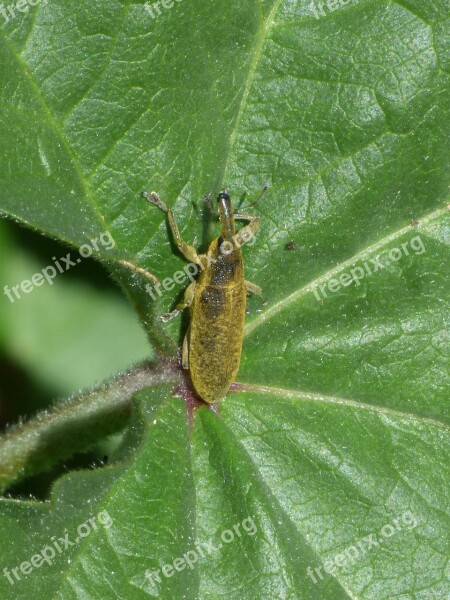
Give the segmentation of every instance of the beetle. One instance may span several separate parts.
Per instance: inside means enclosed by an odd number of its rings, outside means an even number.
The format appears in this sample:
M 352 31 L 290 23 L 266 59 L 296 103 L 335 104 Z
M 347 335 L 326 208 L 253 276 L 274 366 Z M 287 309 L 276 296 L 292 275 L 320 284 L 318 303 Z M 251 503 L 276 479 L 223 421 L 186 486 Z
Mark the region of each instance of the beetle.
M 182 367 L 189 370 L 193 386 L 200 397 L 208 403 L 214 403 L 224 398 L 236 376 L 239 368 L 242 347 L 247 294 L 261 294 L 262 290 L 256 285 L 244 279 L 243 263 L 241 246 L 252 239 L 260 224 L 260 219 L 256 216 L 244 213 L 234 213 L 229 192 L 225 189 L 218 194 L 217 205 L 220 222 L 220 235 L 210 243 L 206 254 L 198 254 L 195 248 L 183 241 L 172 211 L 160 198 L 156 192 L 142 192 L 142 196 L 150 203 L 164 212 L 168 220 L 169 226 L 178 248 L 187 260 L 197 265 L 200 271 L 199 278 L 186 288 L 183 299 L 172 312 L 162 315 L 162 320 L 168 320 L 186 308 L 190 308 L 190 322 L 182 346 Z M 248 221 L 246 225 L 236 232 L 236 220 Z M 255 205 L 267 189 L 266 184 L 259 198 L 249 206 Z M 211 200 L 207 197 L 208 206 L 211 210 Z

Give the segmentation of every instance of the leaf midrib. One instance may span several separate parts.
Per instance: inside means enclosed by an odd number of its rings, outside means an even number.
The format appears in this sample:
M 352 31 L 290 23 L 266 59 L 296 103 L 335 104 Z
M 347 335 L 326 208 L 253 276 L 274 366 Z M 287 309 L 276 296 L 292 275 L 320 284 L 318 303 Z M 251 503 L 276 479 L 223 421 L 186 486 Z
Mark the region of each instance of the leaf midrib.
M 73 151 L 59 125 L 53 116 L 51 111 L 40 91 L 26 64 L 6 36 L 1 36 L 6 47 L 19 66 L 22 75 L 30 86 L 47 120 L 43 120 L 54 132 L 58 139 L 59 139 L 71 162 L 76 175 L 87 200 L 91 206 L 103 231 L 107 231 L 108 227 L 106 225 L 105 220 L 96 201 L 90 189 L 86 184 L 81 168 L 76 155 Z
M 302 297 L 311 292 L 320 285 L 339 273 L 344 269 L 353 266 L 356 262 L 361 262 L 378 250 L 404 235 L 412 230 L 412 226 L 410 224 L 395 231 L 375 242 L 365 247 L 351 257 L 347 259 L 308 283 L 277 302 L 261 313 L 254 319 L 247 324 L 244 329 L 244 336 L 247 336 L 264 323 L 281 312 Z M 448 212 L 448 207 L 443 207 L 418 218 L 419 223 L 415 228 L 416 231 L 420 231 L 422 227 L 431 221 L 442 216 Z
M 248 102 L 248 98 L 256 76 L 257 68 L 261 58 L 265 42 L 275 22 L 275 16 L 280 6 L 282 0 L 275 0 L 273 5 L 266 20 L 262 17 L 262 21 L 263 25 L 260 32 L 253 54 L 243 93 L 239 106 L 234 127 L 230 135 L 227 154 L 222 173 L 222 183 L 226 180 L 226 176 L 229 171 L 237 141 L 239 130 Z
M 425 417 L 384 406 L 369 404 L 365 402 L 334 396 L 329 396 L 318 393 L 255 384 L 240 382 L 236 382 L 234 391 L 239 392 L 254 392 L 260 394 L 266 394 L 294 400 L 306 400 L 339 406 L 343 406 L 356 409 L 360 409 L 382 415 L 398 419 L 417 422 L 421 424 L 428 424 L 446 431 L 450 431 L 450 425 L 444 421 L 440 421 L 430 417 Z
M 235 446 L 240 448 L 241 453 L 245 454 L 248 461 L 252 468 L 254 476 L 254 481 L 253 486 L 258 486 L 260 495 L 265 501 L 265 510 L 273 515 L 283 514 L 285 519 L 292 527 L 297 532 L 297 536 L 301 538 L 304 545 L 309 547 L 312 554 L 317 558 L 319 562 L 322 562 L 323 558 L 319 551 L 308 539 L 306 535 L 281 504 L 274 490 L 273 491 L 261 472 L 261 466 L 257 464 L 247 448 L 244 445 L 230 426 L 226 423 L 222 423 L 222 427 L 226 428 L 229 436 L 233 439 Z M 344 580 L 340 580 L 337 574 L 331 574 L 336 582 L 348 596 L 352 600 L 359 600 L 345 585 Z M 283 543 L 285 540 L 280 541 L 280 548 L 284 547 Z M 286 558 L 290 557 L 284 550 Z

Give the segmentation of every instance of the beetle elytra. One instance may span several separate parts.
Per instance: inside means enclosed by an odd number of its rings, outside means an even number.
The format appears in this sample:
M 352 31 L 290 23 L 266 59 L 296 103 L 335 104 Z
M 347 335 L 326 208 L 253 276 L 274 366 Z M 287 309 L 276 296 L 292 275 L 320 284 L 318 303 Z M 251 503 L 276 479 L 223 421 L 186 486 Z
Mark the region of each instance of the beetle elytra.
M 159 197 L 155 192 L 148 194 L 143 191 L 142 196 L 165 213 L 172 233 L 179 250 L 187 260 L 199 267 L 200 273 L 198 280 L 192 283 L 186 288 L 183 300 L 172 312 L 162 316 L 164 320 L 174 317 L 185 308 L 190 308 L 190 323 L 182 345 L 182 367 L 189 370 L 193 385 L 198 395 L 206 402 L 213 403 L 224 398 L 235 378 L 239 368 L 243 337 L 247 293 L 260 294 L 262 289 L 244 279 L 243 264 L 241 246 L 253 238 L 260 224 L 260 219 L 254 215 L 243 213 L 234 214 L 229 192 L 225 189 L 218 194 L 217 203 L 220 222 L 220 236 L 211 242 L 206 254 L 198 254 L 195 248 L 182 239 L 172 211 Z M 247 221 L 246 225 L 236 232 L 236 220 Z M 268 187 L 266 184 L 261 195 L 252 205 L 256 203 Z

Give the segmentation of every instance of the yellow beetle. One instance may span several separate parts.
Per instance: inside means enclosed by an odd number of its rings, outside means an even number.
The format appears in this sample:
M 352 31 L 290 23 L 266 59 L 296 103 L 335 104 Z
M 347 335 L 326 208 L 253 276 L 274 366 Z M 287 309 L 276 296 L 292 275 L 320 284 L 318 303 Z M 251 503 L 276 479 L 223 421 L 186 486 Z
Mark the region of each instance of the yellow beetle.
M 172 210 L 168 208 L 155 192 L 150 193 L 142 192 L 142 196 L 163 211 L 167 216 L 170 228 L 179 249 L 188 261 L 197 265 L 201 271 L 198 280 L 190 284 L 186 289 L 183 300 L 172 312 L 162 316 L 165 321 L 176 315 L 182 310 L 189 307 L 191 315 L 190 324 L 183 342 L 182 355 L 182 367 L 189 370 L 193 385 L 198 395 L 206 402 L 213 403 L 224 398 L 236 376 L 239 368 L 243 337 L 247 293 L 261 294 L 261 288 L 244 280 L 241 246 L 253 238 L 260 224 L 260 218 L 249 214 L 234 214 L 230 196 L 226 189 L 219 193 L 217 200 L 218 209 L 221 226 L 219 237 L 212 241 L 206 254 L 197 254 L 196 249 L 182 240 Z M 249 222 L 236 233 L 235 220 L 243 220 Z M 266 184 L 261 195 L 253 205 L 258 201 L 267 188 Z

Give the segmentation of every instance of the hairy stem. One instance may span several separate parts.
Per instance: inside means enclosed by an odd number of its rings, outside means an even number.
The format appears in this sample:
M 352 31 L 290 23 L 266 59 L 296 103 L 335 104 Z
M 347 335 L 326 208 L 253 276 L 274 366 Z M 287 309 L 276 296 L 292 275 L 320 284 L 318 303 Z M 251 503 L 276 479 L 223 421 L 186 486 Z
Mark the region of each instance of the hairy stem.
M 137 391 L 146 387 L 152 387 L 161 383 L 179 380 L 171 362 L 164 361 L 154 365 L 144 363 L 91 391 L 64 401 L 41 413 L 24 424 L 16 425 L 0 437 L 0 493 L 4 492 L 12 484 L 28 476 L 48 469 L 59 461 L 87 448 L 106 436 L 121 430 L 125 427 L 130 417 L 132 396 Z

